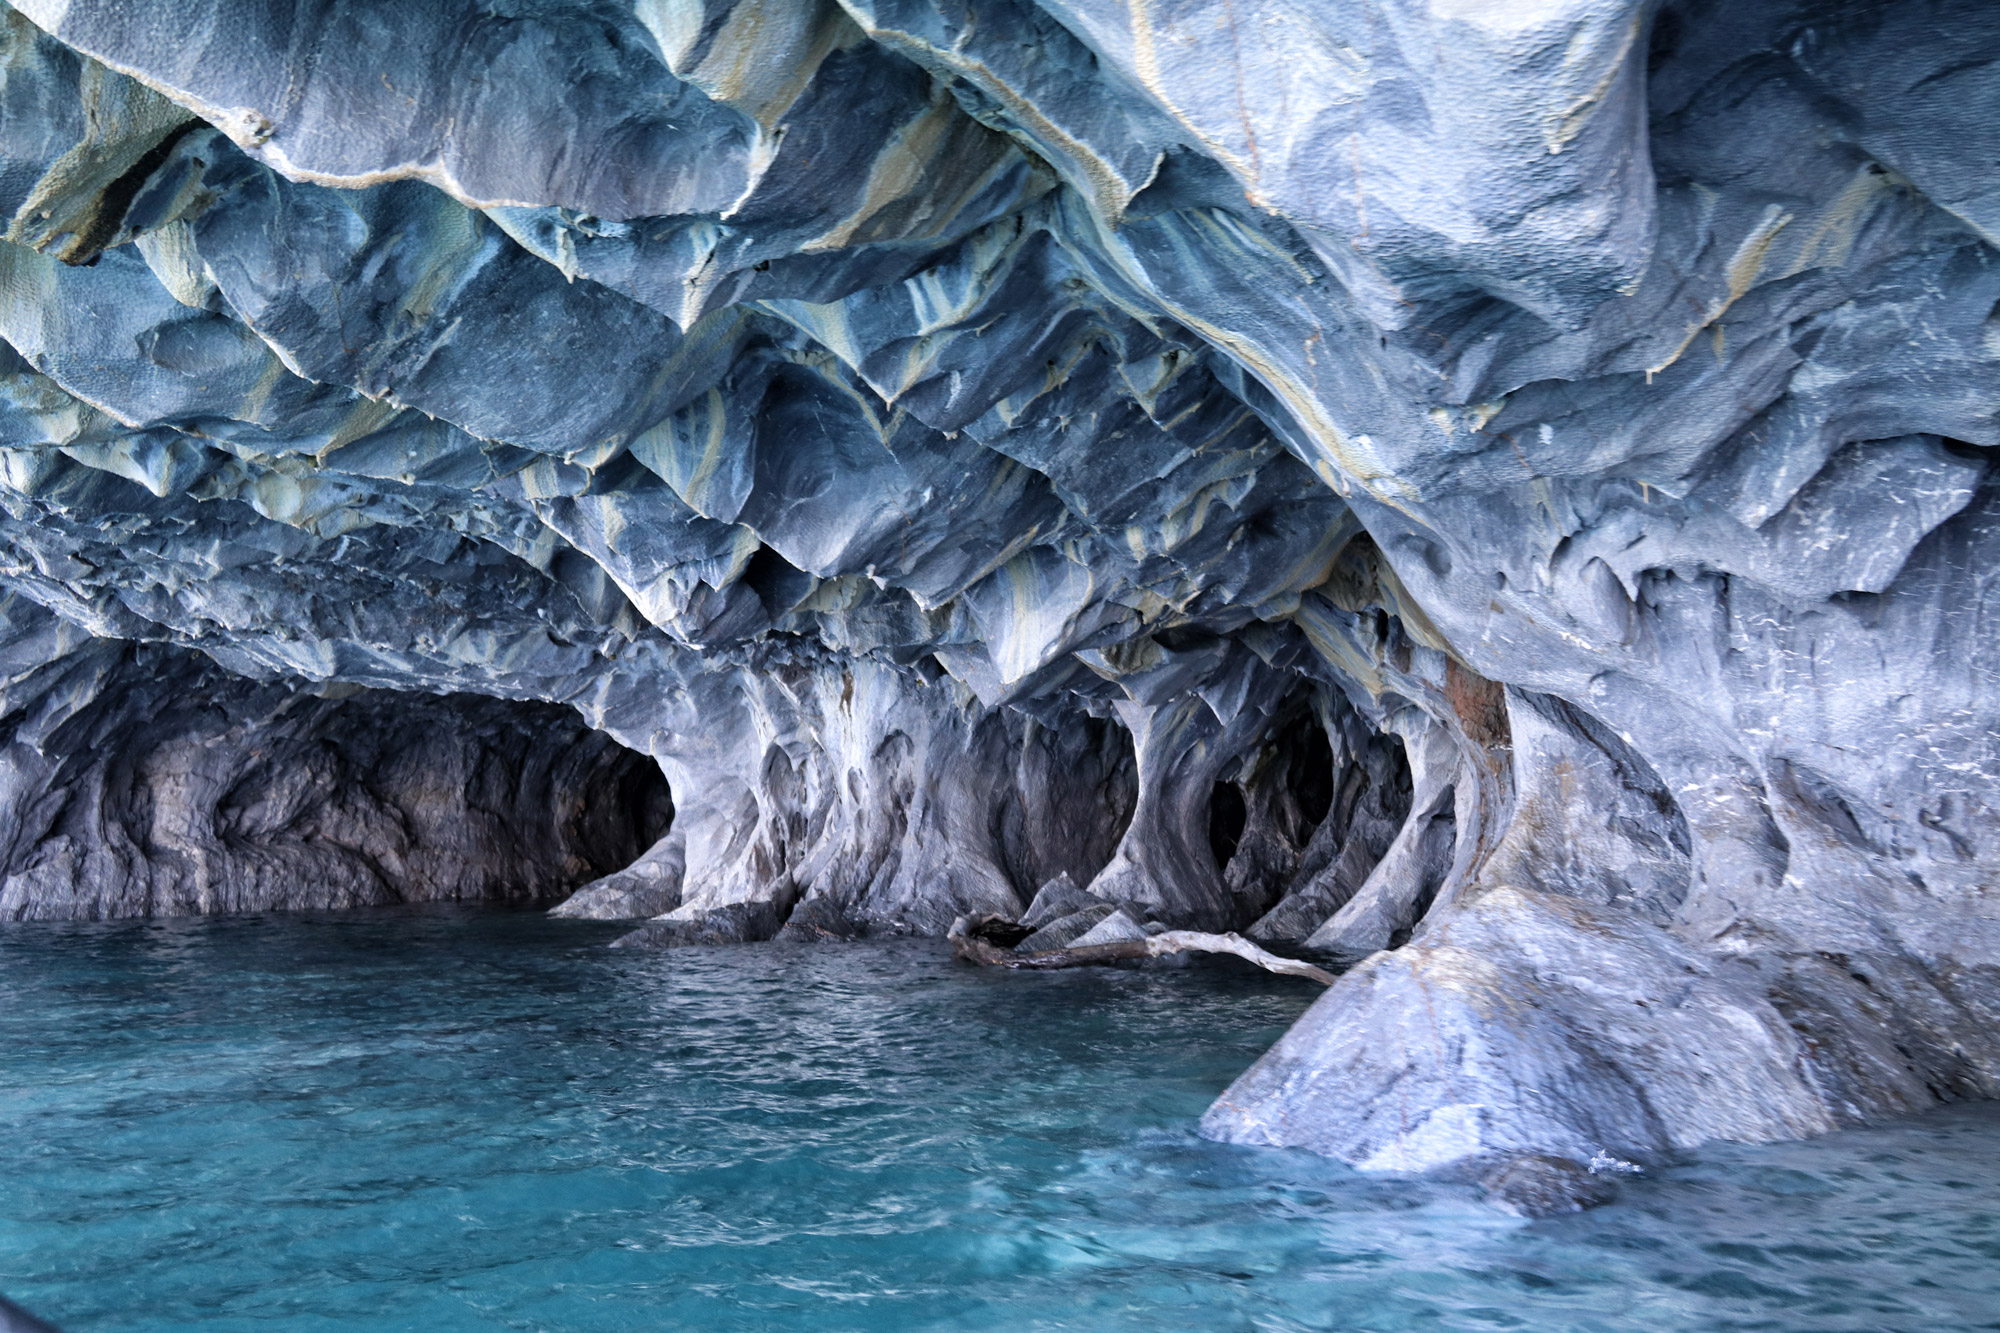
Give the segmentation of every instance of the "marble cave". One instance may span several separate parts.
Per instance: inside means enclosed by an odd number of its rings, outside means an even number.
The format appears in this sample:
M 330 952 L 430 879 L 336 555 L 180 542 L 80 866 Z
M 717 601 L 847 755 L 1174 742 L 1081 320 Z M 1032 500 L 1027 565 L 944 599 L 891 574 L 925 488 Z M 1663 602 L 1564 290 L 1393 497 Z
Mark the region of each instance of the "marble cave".
M 984 918 L 1064 947 L 1178 931 L 1229 933 L 1339 976 L 1199 1122 L 1208 1140 L 1311 1152 L 1368 1171 L 1482 1179 L 1529 1210 L 1716 1141 L 1777 1143 L 2000 1094 L 2000 6 L 1979 0 L 15 0 L 0 13 L 0 914 L 23 924 L 495 901 L 627 925 L 619 949 L 934 938 Z

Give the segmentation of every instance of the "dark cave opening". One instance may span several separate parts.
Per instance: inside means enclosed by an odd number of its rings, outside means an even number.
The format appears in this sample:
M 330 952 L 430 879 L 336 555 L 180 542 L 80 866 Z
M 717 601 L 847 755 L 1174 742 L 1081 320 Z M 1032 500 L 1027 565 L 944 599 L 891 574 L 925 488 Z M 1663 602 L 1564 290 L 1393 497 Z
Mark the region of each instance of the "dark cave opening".
M 1286 780 L 1308 837 L 1328 816 L 1333 806 L 1336 782 L 1332 747 L 1323 727 L 1312 725 L 1303 728 L 1292 750 L 1286 776 Z
M 1 869 L 0 919 L 86 919 L 344 908 L 419 902 L 551 902 L 634 863 L 668 831 L 675 813 L 672 795 L 656 761 L 587 726 L 572 708 L 465 694 L 439 695 L 334 686 L 317 689 L 237 678 L 182 650 L 143 644 L 127 650 L 97 697 L 44 740 L 16 788 L 39 798 L 0 809 L 19 829 Z
M 468 901 L 551 902 L 632 864 L 669 830 L 674 813 L 671 791 L 656 761 L 591 728 L 566 706 L 465 694 L 433 695 L 368 690 L 289 712 L 286 724 L 261 735 L 228 800 L 271 812 L 243 843 L 246 865 L 277 859 L 301 876 L 315 871 L 354 881 L 358 901 Z M 272 887 L 282 895 L 278 906 L 316 906 L 309 889 Z
M 627 868 L 670 830 L 675 810 L 670 788 L 657 763 L 648 755 L 627 749 L 604 736 L 607 745 L 601 753 L 566 832 L 569 839 L 595 872 L 589 877 L 596 878 Z
M 574 711 L 561 705 L 468 695 L 423 696 L 371 691 L 336 705 L 317 730 L 349 759 L 344 768 L 401 817 L 415 844 L 389 888 L 403 900 L 433 897 L 548 903 L 629 866 L 666 834 L 676 813 L 671 791 L 657 761 L 586 725 Z
M 246 868 L 277 863 L 299 880 L 316 875 L 348 886 L 339 898 L 322 904 L 305 884 L 286 886 L 260 874 L 255 887 L 278 907 L 449 900 L 547 903 L 630 865 L 667 832 L 675 812 L 670 789 L 656 761 L 591 728 L 569 707 L 467 694 L 434 695 L 366 690 L 290 710 L 275 728 L 257 733 L 224 805 L 263 812 L 250 824 L 231 819 L 236 860 Z M 242 879 L 231 862 L 225 874 Z
M 1242 792 L 1235 782 L 1222 781 L 1214 784 L 1210 794 L 1208 835 L 1209 845 L 1217 868 L 1226 868 L 1235 855 L 1248 822 L 1248 809 Z

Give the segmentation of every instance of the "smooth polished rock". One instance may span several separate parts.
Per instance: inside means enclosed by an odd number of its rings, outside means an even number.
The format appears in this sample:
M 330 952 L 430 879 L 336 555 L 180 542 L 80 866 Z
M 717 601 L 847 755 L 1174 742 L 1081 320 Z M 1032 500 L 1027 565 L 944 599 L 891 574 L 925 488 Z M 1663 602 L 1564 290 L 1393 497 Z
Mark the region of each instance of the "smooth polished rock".
M 1122 908 L 1115 909 L 1073 939 L 1066 947 L 1083 948 L 1098 945 L 1145 940 L 1150 933 L 1141 922 Z
M 663 915 L 679 905 L 685 862 L 685 832 L 670 831 L 629 866 L 587 884 L 549 911 L 552 916 L 577 919 L 613 920 L 647 918 Z
M 1069 948 L 1114 916 L 1122 915 L 1116 905 L 1101 902 L 1055 918 L 1036 929 L 1015 946 L 1018 952 L 1030 953 Z
M 1034 930 L 1074 913 L 1099 905 L 1099 900 L 1075 886 L 1066 873 L 1051 880 L 1037 891 L 1021 918 L 1022 925 Z

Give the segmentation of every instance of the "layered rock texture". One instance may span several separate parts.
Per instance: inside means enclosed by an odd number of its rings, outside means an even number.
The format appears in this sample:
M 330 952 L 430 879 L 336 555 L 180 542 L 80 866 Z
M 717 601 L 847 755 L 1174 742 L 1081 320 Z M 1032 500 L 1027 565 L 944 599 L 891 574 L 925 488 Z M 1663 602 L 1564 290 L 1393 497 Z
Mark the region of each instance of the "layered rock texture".
M 1166 0 L 176 0 L 18 0 L 0 28 L 0 579 L 6 586 L 5 912 L 69 916 L 552 892 L 604 875 L 563 910 L 641 918 L 650 943 L 945 932 L 957 916 L 1069 909 L 1043 922 L 1228 929 L 1354 965 L 1203 1122 L 1217 1138 L 1309 1147 L 1370 1168 L 1463 1168 L 1503 1157 L 1533 1197 L 1579 1162 L 1653 1159 L 1706 1139 L 1792 1136 L 2000 1089 L 2000 717 L 1988 596 L 2000 558 L 2000 12 L 1985 0 Z M 667 799 L 614 741 L 665 773 Z

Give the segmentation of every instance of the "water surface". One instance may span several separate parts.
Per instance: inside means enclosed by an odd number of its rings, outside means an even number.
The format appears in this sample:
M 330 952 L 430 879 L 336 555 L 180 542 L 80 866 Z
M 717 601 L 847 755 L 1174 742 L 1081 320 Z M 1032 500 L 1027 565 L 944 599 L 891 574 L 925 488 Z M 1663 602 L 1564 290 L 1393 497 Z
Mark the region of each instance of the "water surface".
M 630 952 L 604 949 L 619 928 L 502 911 L 410 911 L 218 921 L 0 926 L 0 1290 L 77 1333 L 152 1330 L 984 1330 L 1794 1330 L 2000 1330 L 2000 1110 L 1980 1105 L 1802 1144 L 1705 1149 L 1698 1160 L 1628 1185 L 1616 1206 L 1533 1224 L 1497 1214 L 1457 1188 L 1361 1176 L 1308 1155 L 1208 1145 L 1191 1132 L 1205 1104 L 1309 1003 L 1318 988 L 1219 959 L 1182 967 L 1016 975 L 971 969 L 934 942 Z

